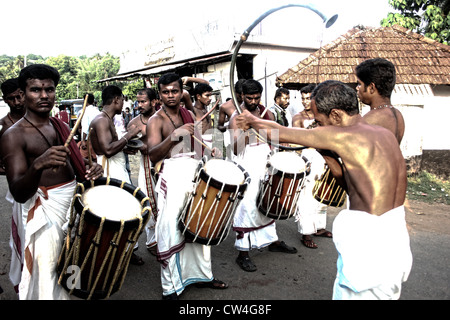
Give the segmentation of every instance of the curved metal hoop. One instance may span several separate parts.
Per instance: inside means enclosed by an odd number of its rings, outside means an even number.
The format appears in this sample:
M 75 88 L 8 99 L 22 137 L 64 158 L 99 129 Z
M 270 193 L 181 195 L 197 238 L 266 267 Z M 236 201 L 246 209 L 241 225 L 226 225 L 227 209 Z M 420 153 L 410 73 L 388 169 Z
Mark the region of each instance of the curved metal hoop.
M 323 19 L 326 28 L 328 28 L 334 24 L 338 17 L 338 15 L 334 15 L 328 19 L 325 15 L 315 8 L 309 5 L 295 4 L 289 4 L 280 7 L 274 8 L 270 10 L 263 14 L 257 19 L 245 30 L 241 36 L 239 41 L 236 46 L 232 56 L 230 68 L 230 85 L 232 98 L 237 111 L 240 115 L 242 112 L 238 102 L 234 86 L 235 81 L 234 76 L 235 67 L 238 54 L 241 47 L 243 43 L 247 40 L 250 33 L 258 24 L 268 16 L 273 13 L 285 8 L 292 7 L 299 7 L 306 8 L 312 11 L 318 15 Z M 268 141 L 266 142 L 270 144 L 281 149 L 288 150 L 299 150 L 307 148 L 305 147 L 291 147 L 274 144 Z M 252 128 L 255 134 L 262 140 L 265 140 Z

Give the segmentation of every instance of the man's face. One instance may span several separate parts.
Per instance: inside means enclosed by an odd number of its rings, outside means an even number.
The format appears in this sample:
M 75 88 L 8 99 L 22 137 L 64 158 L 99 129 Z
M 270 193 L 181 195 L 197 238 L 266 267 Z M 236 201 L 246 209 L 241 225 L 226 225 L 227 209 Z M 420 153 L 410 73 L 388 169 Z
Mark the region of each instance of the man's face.
M 27 108 L 37 113 L 47 113 L 51 111 L 54 105 L 56 96 L 56 87 L 54 84 L 53 80 L 49 79 L 39 80 L 41 79 L 27 79 L 27 85 L 25 90 L 24 103 Z
M 141 114 L 145 114 L 151 110 L 153 106 L 151 102 L 146 94 L 137 94 L 137 96 L 136 100 L 138 103 L 138 109 Z
M 261 98 L 261 94 L 259 93 L 255 93 L 257 94 L 243 94 L 243 100 L 245 104 L 246 109 L 250 111 L 254 111 L 258 106 L 260 103 Z
M 356 89 L 358 97 L 361 102 L 365 104 L 370 104 L 370 100 L 368 98 L 368 94 L 367 87 L 358 77 L 357 79 L 357 85 Z
M 183 92 L 179 85 L 178 81 L 173 82 L 166 85 L 162 84 L 160 86 L 160 98 L 162 103 L 166 106 L 170 108 L 173 108 L 177 107 L 180 103 L 182 96 Z
M 277 103 L 281 108 L 285 109 L 289 106 L 290 102 L 290 96 L 291 95 L 282 93 L 283 94 L 279 97 L 277 97 Z
M 310 108 L 312 111 L 314 115 L 315 121 L 316 122 L 318 126 L 325 126 L 332 125 L 332 123 L 329 117 L 323 113 L 319 113 L 316 106 L 315 100 L 313 98 L 310 103 Z
M 197 94 L 197 99 L 203 106 L 207 106 L 211 103 L 212 99 L 212 92 L 205 92 L 200 95 Z
M 301 94 L 302 98 L 302 103 L 304 107 L 305 110 L 309 111 L 311 108 L 311 93 L 303 93 Z
M 23 111 L 24 109 L 24 95 L 22 90 L 18 89 L 13 92 L 3 97 L 5 102 L 7 103 L 13 113 L 19 113 Z

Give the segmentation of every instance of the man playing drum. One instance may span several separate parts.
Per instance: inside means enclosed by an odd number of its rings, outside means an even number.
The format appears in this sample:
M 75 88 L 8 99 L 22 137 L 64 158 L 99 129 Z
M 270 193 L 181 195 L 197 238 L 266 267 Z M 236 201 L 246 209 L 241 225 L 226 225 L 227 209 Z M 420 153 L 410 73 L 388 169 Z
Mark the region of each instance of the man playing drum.
M 258 267 L 250 260 L 249 251 L 254 248 L 258 249 L 268 246 L 270 251 L 290 253 L 297 253 L 296 249 L 285 244 L 283 241 L 279 241 L 276 231 L 275 220 L 262 215 L 258 210 L 256 200 L 259 187 L 259 181 L 264 174 L 268 156 L 271 150 L 268 144 L 259 142 L 255 139 L 255 136 L 250 137 L 247 133 L 243 132 L 237 127 L 236 122 L 237 110 L 230 119 L 230 129 L 231 139 L 233 143 L 234 153 L 237 155 L 236 160 L 250 175 L 251 181 L 243 198 L 236 211 L 233 224 L 233 228 L 237 233 L 237 237 L 235 242 L 235 246 L 239 252 L 236 262 L 243 270 L 250 272 L 256 271 Z M 240 107 L 259 119 L 263 113 L 264 119 L 273 121 L 275 116 L 270 112 L 265 112 L 264 107 L 260 105 L 260 101 L 263 88 L 260 83 L 255 80 L 247 80 L 242 84 L 243 94 L 243 102 Z
M 55 104 L 56 88 L 60 77 L 57 70 L 47 65 L 35 64 L 22 69 L 19 76 L 19 85 L 24 94 L 26 111 L 25 116 L 4 133 L 1 140 L 1 152 L 5 165 L 7 178 L 11 194 L 17 202 L 22 203 L 22 215 L 26 218 L 24 252 L 24 263 L 19 290 L 19 299 L 67 299 L 68 295 L 57 282 L 56 266 L 64 236 L 62 227 L 67 221 L 67 215 L 76 185 L 75 177 L 80 181 L 100 178 L 103 173 L 102 167 L 96 164 L 86 170 L 87 161 L 83 161 L 75 142 L 71 141 L 68 147 L 63 145 L 69 135 L 68 127 L 55 118 L 50 118 L 50 112 Z
M 160 171 L 157 186 L 159 215 L 156 227 L 157 257 L 161 264 L 161 278 L 163 293 L 163 299 L 177 299 L 187 285 L 194 284 L 219 289 L 227 289 L 227 284 L 213 277 L 210 252 L 210 247 L 195 243 L 187 243 L 178 226 L 178 215 L 188 192 L 192 189 L 194 175 L 199 161 L 191 157 L 202 158 L 202 147 L 197 140 L 201 134 L 194 127 L 195 115 L 180 105 L 183 93 L 182 81 L 177 74 L 169 73 L 160 77 L 158 84 L 159 93 L 162 103 L 161 107 L 147 123 L 147 141 L 148 153 L 152 162 L 156 164 L 163 160 Z
M 344 175 L 348 188 L 349 208 L 341 211 L 333 222 L 333 239 L 339 254 L 337 264 L 337 274 L 334 287 L 333 299 L 396 299 L 400 297 L 401 285 L 408 277 L 412 264 L 409 236 L 406 226 L 404 204 L 406 192 L 406 166 L 396 138 L 388 129 L 368 124 L 359 113 L 358 102 L 355 91 L 341 82 L 333 81 L 325 81 L 316 87 L 313 93 L 312 109 L 319 127 L 310 130 L 282 127 L 272 122 L 264 121 L 245 111 L 236 120 L 239 127 L 244 130 L 251 127 L 258 130 L 266 129 L 269 138 L 274 134 L 282 142 L 289 142 L 335 152 L 342 160 L 344 168 Z

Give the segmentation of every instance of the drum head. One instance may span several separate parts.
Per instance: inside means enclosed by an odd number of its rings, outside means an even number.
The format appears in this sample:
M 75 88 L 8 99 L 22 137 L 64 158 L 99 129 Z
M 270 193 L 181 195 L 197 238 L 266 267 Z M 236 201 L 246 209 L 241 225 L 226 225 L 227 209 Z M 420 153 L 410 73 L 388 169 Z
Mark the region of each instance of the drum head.
M 273 168 L 277 169 L 285 173 L 296 174 L 301 173 L 306 171 L 306 163 L 298 153 L 292 152 L 277 152 L 270 156 L 270 160 L 269 161 Z
M 140 217 L 142 208 L 138 200 L 130 193 L 118 187 L 110 185 L 98 185 L 93 188 L 89 188 L 83 193 L 81 201 L 83 202 L 85 206 L 88 206 L 91 213 L 99 217 L 104 217 L 109 220 L 116 221 L 124 220 L 126 221 L 135 219 Z
M 207 174 L 216 180 L 224 184 L 231 185 L 240 185 L 244 182 L 245 178 L 244 174 L 240 168 L 236 164 L 232 162 L 220 159 L 211 159 L 206 162 L 204 169 Z

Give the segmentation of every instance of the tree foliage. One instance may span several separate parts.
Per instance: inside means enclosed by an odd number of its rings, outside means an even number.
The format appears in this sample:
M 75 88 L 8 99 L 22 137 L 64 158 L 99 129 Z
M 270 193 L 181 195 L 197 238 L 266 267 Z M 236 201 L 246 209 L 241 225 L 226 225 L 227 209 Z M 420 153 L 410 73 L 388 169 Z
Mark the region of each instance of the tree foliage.
M 27 65 L 39 63 L 44 63 L 53 66 L 59 71 L 61 78 L 57 88 L 57 100 L 83 98 L 85 93 L 93 93 L 97 101 L 101 101 L 101 91 L 104 84 L 100 84 L 95 81 L 115 76 L 119 70 L 120 66 L 120 58 L 108 54 L 102 56 L 98 54 L 91 57 L 82 56 L 76 57 L 62 55 L 44 58 L 40 56 L 32 54 L 27 55 L 25 60 L 24 56 L 15 57 L 4 55 L 0 55 L 0 83 L 10 78 L 17 77 L 26 63 Z M 122 88 L 127 84 L 121 83 L 113 83 Z
M 450 0 L 389 0 L 390 6 L 399 11 L 397 12 L 388 14 L 387 18 L 383 19 L 381 23 L 382 26 L 391 26 L 396 24 L 402 26 L 427 37 L 442 43 L 448 44 L 450 40 L 450 18 L 449 14 L 450 8 Z

